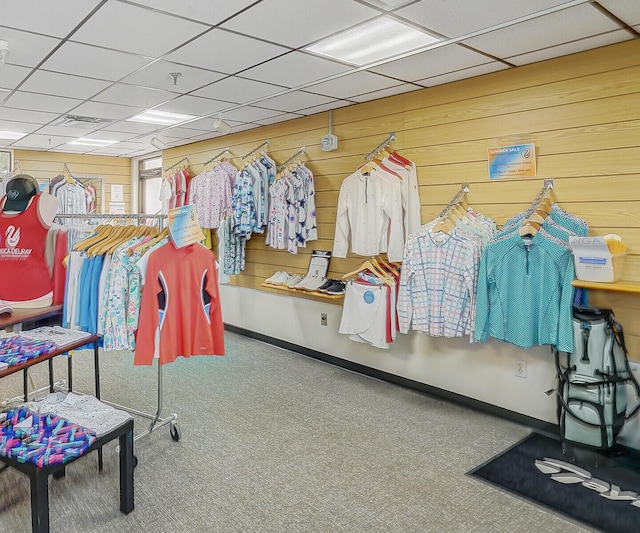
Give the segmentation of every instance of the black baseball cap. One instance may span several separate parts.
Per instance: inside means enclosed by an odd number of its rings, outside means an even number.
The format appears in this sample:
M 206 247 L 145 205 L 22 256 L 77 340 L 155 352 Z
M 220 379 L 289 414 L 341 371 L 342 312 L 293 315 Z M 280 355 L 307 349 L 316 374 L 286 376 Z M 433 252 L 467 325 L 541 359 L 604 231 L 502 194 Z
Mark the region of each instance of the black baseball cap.
M 37 182 L 32 176 L 21 174 L 11 179 L 7 184 L 6 191 L 6 200 L 3 209 L 5 211 L 18 211 L 20 212 L 25 210 L 30 200 L 38 191 L 38 186 Z

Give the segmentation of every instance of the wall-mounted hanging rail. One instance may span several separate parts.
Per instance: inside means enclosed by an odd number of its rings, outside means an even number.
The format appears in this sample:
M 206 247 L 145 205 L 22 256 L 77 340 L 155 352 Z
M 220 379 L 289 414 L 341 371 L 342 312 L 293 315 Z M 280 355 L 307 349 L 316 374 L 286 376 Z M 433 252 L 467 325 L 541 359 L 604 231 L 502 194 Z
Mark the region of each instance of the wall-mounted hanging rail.
M 532 202 L 531 205 L 525 214 L 525 219 L 532 214 L 536 209 L 540 203 L 540 202 L 548 193 L 554 189 L 554 178 L 548 178 L 544 180 L 542 189 L 536 196 Z
M 287 165 L 291 163 L 301 156 L 302 154 L 306 153 L 306 148 L 307 147 L 303 146 L 292 156 L 290 157 L 283 163 L 277 167 L 277 171 L 278 173 L 285 169 Z
M 391 144 L 395 139 L 395 132 L 391 132 L 385 140 L 378 145 L 365 156 L 365 160 L 369 161 L 375 157 L 379 152 Z
M 187 161 L 189 161 L 189 157 L 187 156 L 186 156 L 170 166 L 168 168 L 164 169 L 164 172 L 167 172 L 172 169 L 184 162 Z
M 206 167 L 209 164 L 215 161 L 219 158 L 223 156 L 225 154 L 230 152 L 230 148 L 226 147 L 225 149 L 216 155 L 211 158 L 202 165 Z
M 258 146 L 243 156 L 242 155 L 242 159 L 245 159 L 256 153 L 258 151 L 264 146 L 268 146 L 269 142 L 268 138 L 267 140 L 266 140 Z
M 23 172 L 19 163 L 18 160 L 14 160 L 14 165 L 17 169 L 19 174 L 23 174 Z M 15 175 L 15 172 L 14 173 Z
M 452 199 L 445 208 L 441 211 L 439 215 L 441 218 L 446 216 L 451 208 L 460 202 L 465 195 L 469 192 L 469 184 L 464 182 L 461 186 L 460 190 L 456 193 Z

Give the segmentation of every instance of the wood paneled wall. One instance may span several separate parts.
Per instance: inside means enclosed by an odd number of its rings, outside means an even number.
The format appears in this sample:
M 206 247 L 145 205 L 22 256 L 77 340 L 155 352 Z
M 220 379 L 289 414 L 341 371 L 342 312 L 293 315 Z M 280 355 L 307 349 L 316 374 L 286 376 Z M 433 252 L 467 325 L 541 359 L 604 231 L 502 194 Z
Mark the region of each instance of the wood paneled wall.
M 14 157 L 19 163 L 23 172 L 32 176 L 37 179 L 51 179 L 58 175 L 63 173 L 63 164 L 67 163 L 72 174 L 104 176 L 104 211 L 108 213 L 108 205 L 110 201 L 110 184 L 120 184 L 124 186 L 124 200 L 127 212 L 131 213 L 131 158 L 62 153 L 21 150 L 14 150 Z M 98 196 L 98 206 L 101 205 L 102 197 Z
M 619 233 L 630 248 L 622 277 L 640 282 L 640 127 L 640 39 L 624 43 L 340 109 L 333 111 L 333 131 L 339 138 L 339 150 L 322 153 L 319 140 L 327 131 L 328 117 L 325 113 L 164 151 L 164 167 L 187 155 L 194 173 L 202 171 L 202 163 L 227 146 L 239 157 L 269 138 L 268 153 L 280 163 L 304 145 L 307 149 L 306 162 L 315 175 L 319 240 L 295 255 L 267 248 L 258 234 L 248 242 L 246 271 L 234 279 L 234 284 L 258 289 L 265 278 L 282 269 L 301 273 L 307 270 L 311 249 L 332 250 L 337 199 L 341 182 L 363 162 L 363 156 L 393 131 L 397 134 L 393 147 L 418 165 L 423 223 L 433 217 L 446 205 L 464 181 L 470 183 L 469 204 L 502 224 L 508 217 L 528 207 L 543 185 L 543 178 L 555 178 L 553 197 L 563 208 L 589 221 L 592 235 Z M 536 143 L 538 178 L 488 180 L 487 148 L 524 142 Z M 640 360 L 640 321 L 636 317 L 640 296 L 607 296 L 627 329 L 630 344 Z M 351 256 L 345 259 L 332 258 L 330 273 L 334 278 L 357 267 L 363 258 Z

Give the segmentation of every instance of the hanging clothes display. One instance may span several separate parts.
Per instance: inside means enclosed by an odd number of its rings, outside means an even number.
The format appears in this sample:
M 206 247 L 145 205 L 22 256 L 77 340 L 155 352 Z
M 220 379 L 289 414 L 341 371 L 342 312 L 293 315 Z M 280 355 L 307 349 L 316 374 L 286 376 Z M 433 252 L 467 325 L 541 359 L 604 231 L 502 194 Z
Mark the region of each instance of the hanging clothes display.
M 266 237 L 266 245 L 278 249 L 286 249 L 291 253 L 296 254 L 299 247 L 305 247 L 308 241 L 317 240 L 317 230 L 315 200 L 315 187 L 313 173 L 297 158 L 306 151 L 304 147 L 281 166 L 275 180 L 269 188 L 269 213 Z
M 402 165 L 399 153 L 392 159 L 388 154 L 386 162 L 376 159 L 394 138 L 393 135 L 366 156 L 368 162 L 350 176 L 344 180 L 340 188 L 337 208 L 333 256 L 338 257 L 346 257 L 350 241 L 352 253 L 371 257 L 385 252 L 391 261 L 402 261 L 405 240 L 412 230 L 420 225 L 420 202 L 415 165 Z
M 572 312 L 573 288 L 571 284 L 575 277 L 573 257 L 568 244 L 568 236 L 573 234 L 587 236 L 589 227 L 586 222 L 556 206 L 551 199 L 552 181 L 548 180 L 543 189 L 534 200 L 529 210 L 510 219 L 503 230 L 486 246 L 482 256 L 477 295 L 477 308 L 474 338 L 485 342 L 490 336 L 524 348 L 542 345 L 553 345 L 560 351 L 573 352 Z
M 400 273 L 399 268 L 388 263 L 383 259 L 371 258 L 363 263 L 357 270 L 345 275 L 345 279 L 357 275 L 357 278 L 346 283 L 343 311 L 338 332 L 349 336 L 350 340 L 369 344 L 380 349 L 388 349 L 396 337 L 397 329 L 396 307 L 397 303 L 397 290 Z
M 399 329 L 403 333 L 413 330 L 433 336 L 455 337 L 468 336 L 472 339 L 475 322 L 475 298 L 480 260 L 483 248 L 495 232 L 495 222 L 469 208 L 464 200 L 469 188 L 464 185 L 440 215 L 409 236 L 405 248 L 399 287 L 398 312 Z
M 186 157 L 164 170 L 164 176 L 161 184 L 159 198 L 161 202 L 161 213 L 167 216 L 169 209 L 186 206 L 189 192 L 189 185 L 191 177 L 191 173 L 188 167 L 188 157 Z
M 223 215 L 231 206 L 233 190 L 238 169 L 229 160 L 223 159 L 210 170 L 205 170 L 196 176 L 190 181 L 188 198 L 187 203 L 195 205 L 200 226 L 207 229 L 218 228 Z
M 214 254 L 199 243 L 178 248 L 170 240 L 167 244 L 152 252 L 148 260 L 138 326 L 134 365 L 150 365 L 156 356 L 160 365 L 171 362 L 180 356 L 187 357 L 198 355 L 224 355 L 224 333 L 218 288 L 217 274 Z

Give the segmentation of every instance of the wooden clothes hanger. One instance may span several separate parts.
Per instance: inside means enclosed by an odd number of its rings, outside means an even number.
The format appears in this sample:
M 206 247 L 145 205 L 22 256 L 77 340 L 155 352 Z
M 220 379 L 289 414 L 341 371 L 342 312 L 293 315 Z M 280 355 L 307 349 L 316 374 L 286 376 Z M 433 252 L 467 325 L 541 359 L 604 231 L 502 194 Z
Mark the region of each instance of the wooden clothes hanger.
M 347 274 L 343 275 L 343 279 L 346 279 L 359 273 L 365 270 L 368 270 L 373 273 L 378 277 L 386 284 L 391 287 L 394 282 L 384 272 L 373 264 L 370 259 L 361 264 L 359 268 L 354 271 Z

